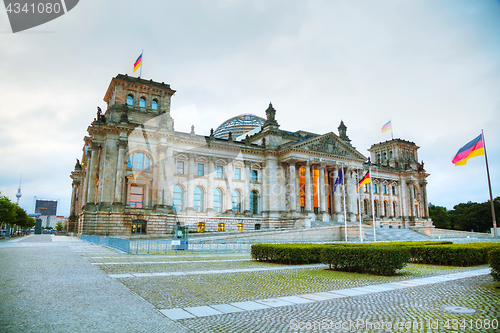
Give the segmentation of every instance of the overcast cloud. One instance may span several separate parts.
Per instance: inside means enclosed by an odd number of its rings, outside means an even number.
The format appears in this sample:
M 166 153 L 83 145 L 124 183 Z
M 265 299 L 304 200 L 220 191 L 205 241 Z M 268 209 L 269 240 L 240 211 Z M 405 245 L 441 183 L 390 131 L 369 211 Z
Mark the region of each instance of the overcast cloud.
M 22 172 L 22 196 L 20 204 L 31 214 L 35 197 L 60 200 L 57 214 L 68 216 L 71 191 L 70 174 L 77 158 L 82 156 L 83 138 L 96 113 L 96 106 L 106 109 L 103 98 L 111 79 L 119 73 L 132 75 L 133 63 L 144 48 L 143 78 L 168 83 L 176 92 L 172 100 L 172 113 L 176 130 L 187 131 L 194 123 L 197 133 L 205 134 L 230 117 L 244 113 L 252 113 L 263 117 L 269 102 L 273 103 L 282 129 L 293 131 L 300 129 L 317 133 L 336 132 L 341 119 L 346 125 L 353 145 L 366 157 L 372 144 L 391 139 L 389 132 L 381 133 L 381 126 L 391 119 L 395 137 L 415 142 L 420 147 L 419 156 L 429 173 L 428 196 L 431 203 L 451 208 L 457 203 L 471 201 L 482 202 L 489 199 L 484 158 L 473 158 L 466 166 L 456 167 L 450 162 L 458 149 L 477 136 L 484 129 L 494 196 L 500 196 L 500 5 L 498 1 L 308 1 L 240 0 L 174 1 L 84 0 L 64 16 L 38 27 L 13 35 L 4 8 L 0 9 L 0 191 L 14 201 Z

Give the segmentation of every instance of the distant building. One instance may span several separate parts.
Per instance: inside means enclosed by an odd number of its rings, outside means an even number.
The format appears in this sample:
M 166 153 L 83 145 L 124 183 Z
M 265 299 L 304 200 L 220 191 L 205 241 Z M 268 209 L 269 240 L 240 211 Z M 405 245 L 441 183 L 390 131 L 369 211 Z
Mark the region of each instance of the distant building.
M 311 222 L 318 221 L 325 225 L 341 222 L 355 223 L 359 218 L 366 224 L 373 224 L 370 191 L 374 192 L 374 211 L 377 227 L 407 228 L 411 226 L 432 226 L 427 205 L 426 180 L 429 175 L 418 161 L 417 147 L 413 142 L 397 139 L 372 145 L 370 160 L 352 146 L 346 127 L 341 121 L 337 134 L 332 131 L 322 134 L 300 131 L 287 131 L 280 129 L 274 107 L 270 104 L 265 112 L 266 118 L 246 114 L 234 117 L 226 121 L 208 136 L 195 134 L 194 128 L 188 133 L 175 131 L 170 111 L 171 98 L 175 92 L 168 84 L 121 75 L 112 79 L 104 98 L 108 109 L 103 113 L 99 108 L 97 116 L 88 128 L 88 135 L 84 139 L 83 156 L 72 173 L 72 195 L 68 230 L 85 234 L 129 235 L 134 233 L 155 234 L 170 234 L 177 221 L 200 231 L 248 230 L 311 227 Z M 365 186 L 359 195 L 356 191 L 357 183 L 365 174 L 370 166 L 372 171 L 372 183 Z M 344 175 L 343 188 L 331 191 L 341 168 Z M 307 110 L 307 116 L 314 116 L 313 111 Z

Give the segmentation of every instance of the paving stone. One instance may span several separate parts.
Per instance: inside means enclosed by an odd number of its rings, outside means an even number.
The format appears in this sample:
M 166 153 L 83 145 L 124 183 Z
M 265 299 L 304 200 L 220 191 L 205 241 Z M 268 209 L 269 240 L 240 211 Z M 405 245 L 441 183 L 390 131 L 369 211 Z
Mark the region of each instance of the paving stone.
M 342 290 L 336 290 L 328 291 L 331 293 L 343 295 L 348 296 L 355 296 L 364 295 L 370 293 L 367 291 L 351 289 L 344 289 Z
M 251 301 L 246 301 L 248 302 L 239 302 L 231 303 L 230 305 L 249 311 L 254 310 L 265 309 L 270 308 L 269 306 Z
M 217 315 L 223 314 L 223 312 L 217 310 L 211 307 L 207 306 L 200 306 L 196 307 L 191 307 L 185 308 L 183 309 L 194 315 L 197 317 L 201 317 Z
M 297 295 L 298 297 L 307 299 L 313 301 L 321 301 L 329 299 L 330 298 L 322 296 L 315 294 L 304 294 L 300 295 Z
M 272 307 L 278 307 L 290 305 L 294 304 L 283 300 L 277 299 L 266 299 L 264 300 L 256 300 L 255 302 L 259 303 Z
M 223 313 L 232 313 L 246 311 L 228 304 L 218 304 L 209 306 Z
M 160 312 L 170 319 L 175 320 L 181 319 L 194 318 L 195 316 L 188 312 L 182 309 L 166 309 L 162 310 L 159 310 Z
M 296 296 L 287 296 L 283 297 L 278 297 L 278 299 L 286 301 L 292 303 L 298 304 L 302 304 L 314 302 L 314 301 Z

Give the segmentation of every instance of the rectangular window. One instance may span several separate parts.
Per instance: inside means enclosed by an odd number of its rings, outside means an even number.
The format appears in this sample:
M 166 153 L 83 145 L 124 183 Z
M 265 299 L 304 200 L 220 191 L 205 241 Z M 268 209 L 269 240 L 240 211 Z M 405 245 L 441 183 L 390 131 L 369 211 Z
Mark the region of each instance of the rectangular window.
M 241 180 L 241 168 L 235 168 L 235 180 Z
M 197 176 L 204 176 L 204 164 L 199 163 L 197 166 Z
M 182 161 L 177 161 L 177 165 L 176 172 L 178 174 L 184 174 L 184 162 Z
M 216 177 L 219 178 L 223 178 L 224 176 L 224 170 L 223 166 L 217 166 L 216 171 Z
M 252 181 L 254 182 L 258 182 L 258 171 L 256 170 L 252 170 Z
M 383 194 L 387 194 L 387 186 L 385 185 L 383 185 Z
M 377 184 L 373 184 L 373 193 L 378 193 Z
M 395 195 L 396 195 L 396 190 L 395 186 L 392 186 L 392 194 Z
M 143 208 L 144 191 L 144 187 L 132 185 L 130 189 L 130 207 L 135 208 Z
M 238 223 L 237 226 L 237 231 L 243 231 L 243 223 Z

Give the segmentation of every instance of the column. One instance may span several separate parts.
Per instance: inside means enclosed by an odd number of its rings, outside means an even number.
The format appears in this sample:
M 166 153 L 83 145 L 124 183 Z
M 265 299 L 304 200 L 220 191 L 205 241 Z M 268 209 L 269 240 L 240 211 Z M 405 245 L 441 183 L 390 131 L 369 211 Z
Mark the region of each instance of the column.
M 214 193 L 213 182 L 215 171 L 215 164 L 214 160 L 212 156 L 209 157 L 208 167 L 208 171 L 207 192 L 207 212 L 210 214 L 214 212 L 213 205 L 214 207 Z
M 116 170 L 115 185 L 114 204 L 123 204 L 123 199 L 122 192 L 124 185 L 124 163 L 125 149 L 127 145 L 127 141 L 119 140 L 118 145 L 119 149 Z
M 295 164 L 296 166 L 297 160 L 295 159 L 288 159 L 287 162 L 289 166 L 289 180 L 288 182 L 289 194 L 290 210 L 292 213 L 298 211 L 297 206 L 296 180 L 296 169 Z
M 166 200 L 165 195 L 167 186 L 166 185 L 166 168 L 165 164 L 167 147 L 163 144 L 160 144 L 157 148 L 157 161 L 155 171 L 155 178 L 153 181 L 155 185 L 157 194 L 156 195 L 157 200 L 155 204 L 159 207 L 164 208 L 166 204 Z
M 320 214 L 322 218 L 323 221 L 329 221 L 329 216 L 327 212 L 326 192 L 325 175 L 326 164 L 325 163 L 321 163 L 319 167 L 319 184 L 320 206 Z
M 80 182 L 76 181 L 73 181 L 72 184 L 72 188 L 71 203 L 70 212 L 70 216 L 74 216 L 76 215 L 75 212 L 76 194 L 77 191 L 76 190 L 79 185 Z
M 244 162 L 245 168 L 245 173 L 244 178 L 245 176 L 245 181 L 244 206 L 244 212 L 250 212 L 250 197 L 251 193 L 250 182 L 251 177 L 250 170 L 250 162 L 245 160 Z
M 188 167 L 188 174 L 187 191 L 186 196 L 187 194 L 187 212 L 192 213 L 194 213 L 194 184 L 195 162 L 195 158 L 194 154 L 189 154 Z
M 94 143 L 92 143 L 92 145 L 89 149 L 91 156 L 89 175 L 88 187 L 87 196 L 87 204 L 95 204 L 96 183 L 97 177 L 96 173 L 97 171 L 98 157 L 98 153 L 99 145 Z
M 224 201 L 226 208 L 222 211 L 232 211 L 232 190 L 233 188 L 232 183 L 232 179 L 234 176 L 234 170 L 232 162 L 228 164 L 227 164 L 225 168 L 225 173 L 224 175 L 226 179 L 226 198 Z
M 423 217 L 427 219 L 429 218 L 429 213 L 427 197 L 427 191 L 426 187 L 427 183 L 428 182 L 424 181 L 421 183 L 422 195 L 422 199 L 424 216 Z
M 414 201 L 414 186 L 413 181 L 409 181 L 411 182 L 408 182 L 408 186 L 410 193 L 410 208 L 411 216 L 414 218 L 416 218 L 415 214 Z
M 264 212 L 268 213 L 270 208 L 269 207 L 269 182 L 268 175 L 269 177 L 268 169 L 269 163 L 262 163 L 261 173 L 262 195 L 261 197 L 262 203 L 261 205 L 263 214 Z
M 391 184 L 390 185 L 389 189 L 388 187 L 389 193 L 389 204 L 388 208 L 390 213 L 386 215 L 389 217 L 394 217 L 393 201 L 392 188 L 395 185 Z
M 380 216 L 386 216 L 386 215 L 384 207 L 384 202 L 383 187 L 383 183 L 379 183 L 379 193 L 380 211 Z
M 308 161 L 306 161 L 304 166 L 305 168 L 305 209 L 307 214 L 311 214 L 312 212 L 312 189 L 311 172 L 310 168 L 312 164 Z

